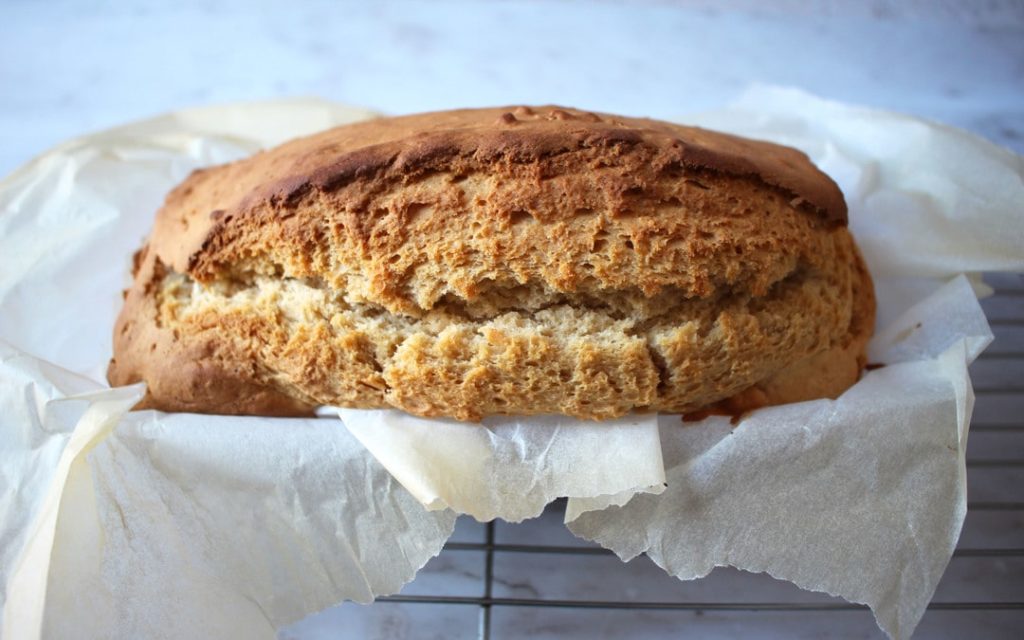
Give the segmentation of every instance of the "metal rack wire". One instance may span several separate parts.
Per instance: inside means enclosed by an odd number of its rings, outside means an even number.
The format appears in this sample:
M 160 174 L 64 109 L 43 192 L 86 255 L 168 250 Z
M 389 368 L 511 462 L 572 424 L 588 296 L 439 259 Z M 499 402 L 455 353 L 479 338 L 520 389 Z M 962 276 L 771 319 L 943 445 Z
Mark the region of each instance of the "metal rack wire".
M 866 610 L 866 606 L 842 602 L 812 603 L 760 602 L 665 602 L 609 600 L 524 598 L 497 598 L 492 596 L 494 554 L 499 553 L 522 553 L 568 555 L 614 555 L 610 551 L 600 548 L 547 545 L 499 544 L 494 542 L 495 523 L 486 524 L 487 541 L 483 543 L 448 543 L 444 552 L 471 551 L 485 552 L 484 589 L 482 596 L 398 595 L 378 599 L 377 603 L 401 603 L 469 605 L 479 607 L 479 638 L 486 640 L 491 638 L 491 611 L 493 607 L 549 607 L 586 610 L 593 609 L 687 611 L 798 612 L 805 611 L 853 611 Z M 1001 602 L 931 602 L 927 609 L 939 611 L 986 611 L 1001 610 L 1024 611 L 1024 601 Z M 958 547 L 953 557 L 998 557 L 1017 558 L 1024 557 L 1024 548 L 975 549 Z M 968 506 L 975 510 L 1021 510 L 1024 506 L 1011 503 L 990 503 Z M 1007 461 L 1019 467 L 1022 461 Z
M 941 636 L 957 637 L 984 624 L 993 625 L 974 637 L 1016 637 L 1024 618 L 1024 277 L 1004 274 L 986 278 L 996 288 L 996 295 L 982 302 L 997 339 L 972 368 L 977 400 L 968 451 L 969 512 L 960 545 L 918 632 L 924 637 Z M 476 593 L 439 593 L 417 578 L 402 594 L 380 599 L 368 609 L 449 605 L 477 609 L 477 629 L 452 629 L 444 637 L 496 638 L 494 615 L 512 610 L 564 610 L 572 613 L 570 623 L 585 630 L 599 611 L 641 616 L 655 612 L 684 617 L 668 623 L 682 626 L 702 616 L 736 614 L 734 629 L 747 636 L 787 614 L 800 616 L 794 625 L 816 613 L 830 616 L 827 626 L 834 631 L 836 612 L 858 612 L 863 621 L 860 635 L 881 634 L 874 626 L 865 607 L 818 594 L 778 589 L 782 597 L 745 601 L 738 592 L 729 598 L 704 594 L 697 580 L 693 592 L 697 597 L 655 599 L 644 597 L 599 598 L 590 593 L 530 593 L 520 585 L 502 583 L 502 572 L 524 561 L 570 573 L 581 563 L 613 555 L 609 551 L 574 539 L 550 540 L 531 532 L 516 534 L 533 525 L 529 522 L 516 525 L 501 522 L 484 525 L 468 523 L 468 540 L 449 541 L 437 562 L 456 562 L 469 577 Z M 557 502 L 539 521 L 548 520 L 550 530 L 561 529 L 561 507 Z M 615 634 L 596 622 L 587 637 Z M 627 572 L 622 580 L 653 580 L 653 574 L 632 575 Z M 761 581 L 754 595 L 774 595 Z M 742 580 L 753 580 L 753 573 L 732 576 Z M 838 636 L 850 635 L 839 624 Z M 345 614 L 349 618 L 360 610 L 348 609 Z M 516 590 L 528 592 L 526 597 L 519 597 Z M 407 637 L 421 637 L 415 630 Z

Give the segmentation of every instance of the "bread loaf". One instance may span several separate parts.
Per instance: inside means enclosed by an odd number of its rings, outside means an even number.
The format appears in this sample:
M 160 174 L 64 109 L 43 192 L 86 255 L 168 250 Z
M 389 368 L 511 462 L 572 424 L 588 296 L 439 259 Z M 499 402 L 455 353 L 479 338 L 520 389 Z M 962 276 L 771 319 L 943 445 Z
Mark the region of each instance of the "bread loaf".
M 136 255 L 134 279 L 116 324 L 110 384 L 148 383 L 144 406 L 171 411 L 301 416 L 319 405 L 399 409 L 418 415 L 474 420 L 493 414 L 561 414 L 598 420 L 634 411 L 685 412 L 725 407 L 733 410 L 838 395 L 858 379 L 875 317 L 872 282 L 846 226 L 846 206 L 836 185 L 797 150 L 690 127 L 555 107 L 519 107 L 444 112 L 375 120 L 329 130 L 226 165 L 196 171 L 169 194 L 146 244 Z

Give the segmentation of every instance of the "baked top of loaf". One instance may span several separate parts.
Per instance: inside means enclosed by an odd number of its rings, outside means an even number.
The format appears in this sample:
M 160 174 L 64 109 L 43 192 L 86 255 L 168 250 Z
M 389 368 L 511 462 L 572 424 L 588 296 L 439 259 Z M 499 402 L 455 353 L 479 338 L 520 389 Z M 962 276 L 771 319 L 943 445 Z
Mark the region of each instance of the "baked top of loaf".
M 369 121 L 326 131 L 228 165 L 197 171 L 170 193 L 136 262 L 135 279 L 118 322 L 109 379 L 114 385 L 146 380 L 148 407 L 205 412 L 287 414 L 307 412 L 317 404 L 400 408 L 414 413 L 472 419 L 491 414 L 561 413 L 594 419 L 636 410 L 691 411 L 730 400 L 761 404 L 837 395 L 858 378 L 875 311 L 870 280 L 846 227 L 846 208 L 838 187 L 797 150 L 689 127 L 555 107 L 517 107 L 443 112 Z

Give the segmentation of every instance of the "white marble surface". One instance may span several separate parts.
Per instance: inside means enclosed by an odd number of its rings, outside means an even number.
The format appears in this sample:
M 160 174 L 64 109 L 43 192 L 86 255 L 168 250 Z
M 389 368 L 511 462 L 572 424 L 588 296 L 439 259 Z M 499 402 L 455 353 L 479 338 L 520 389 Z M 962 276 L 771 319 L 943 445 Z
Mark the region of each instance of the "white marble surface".
M 459 106 L 522 102 L 553 102 L 640 115 L 674 116 L 725 102 L 753 81 L 794 85 L 828 97 L 908 112 L 967 128 L 1019 152 L 1024 152 L 1024 2 L 774 2 L 606 2 L 591 4 L 565 2 L 279 3 L 183 0 L 176 3 L 0 1 L 0 176 L 68 137 L 185 106 L 296 95 L 316 95 L 398 113 Z M 497 554 L 493 594 L 508 597 L 729 601 L 821 601 L 825 596 L 805 593 L 766 577 L 721 570 L 694 584 L 671 580 L 643 558 L 625 565 L 608 556 Z M 800 637 L 881 637 L 868 613 L 722 613 L 602 611 L 500 607 L 494 611 L 492 637 Z M 1024 352 L 1024 284 L 1010 278 L 999 283 L 1016 291 L 986 303 L 993 316 L 1009 319 L 996 327 L 995 352 L 974 367 L 980 391 L 975 423 L 990 427 L 972 436 L 970 454 L 979 459 L 1024 459 L 1024 396 L 1004 389 L 1020 382 Z M 345 604 L 283 630 L 284 638 L 477 638 L 477 607 L 381 604 L 366 607 Z M 1024 601 L 1024 558 L 954 558 L 936 599 Z M 481 551 L 445 551 L 403 593 L 477 595 L 482 592 L 484 559 Z M 918 637 L 1019 637 L 1022 612 L 932 612 L 924 618 Z M 977 511 L 969 514 L 961 546 L 976 548 L 1024 548 L 1024 512 Z M 975 466 L 970 471 L 972 500 L 1023 501 L 1024 468 Z M 498 542 L 577 545 L 555 510 L 530 523 L 497 526 Z M 455 541 L 482 542 L 483 526 L 463 520 Z
M 0 175 L 67 137 L 184 106 L 290 95 L 317 95 L 397 113 L 458 106 L 519 102 L 555 102 L 634 114 L 668 116 L 723 103 L 751 82 L 789 83 L 825 96 L 910 112 L 966 127 L 1020 151 L 1024 150 L 1024 6 L 1019 2 L 693 2 L 576 3 L 566 2 L 291 2 L 274 4 L 252 1 L 98 2 L 3 0 L 0 8 Z

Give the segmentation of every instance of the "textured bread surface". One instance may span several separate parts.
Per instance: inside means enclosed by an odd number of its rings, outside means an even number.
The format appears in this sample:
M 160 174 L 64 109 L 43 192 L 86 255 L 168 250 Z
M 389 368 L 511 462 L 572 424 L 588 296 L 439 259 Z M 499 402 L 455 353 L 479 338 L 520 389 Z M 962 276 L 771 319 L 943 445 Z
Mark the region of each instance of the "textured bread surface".
M 836 185 L 794 149 L 678 125 L 545 106 L 445 112 L 370 121 L 326 131 L 231 164 L 195 172 L 169 195 L 146 245 L 136 256 L 134 281 L 116 325 L 109 381 L 116 386 L 144 380 L 149 390 L 143 405 L 167 410 L 238 414 L 299 415 L 321 404 L 397 408 L 420 415 L 475 420 L 487 415 L 556 413 L 598 419 L 640 411 L 688 412 L 715 407 L 738 409 L 838 395 L 858 379 L 875 317 L 872 283 L 846 225 L 846 206 Z

